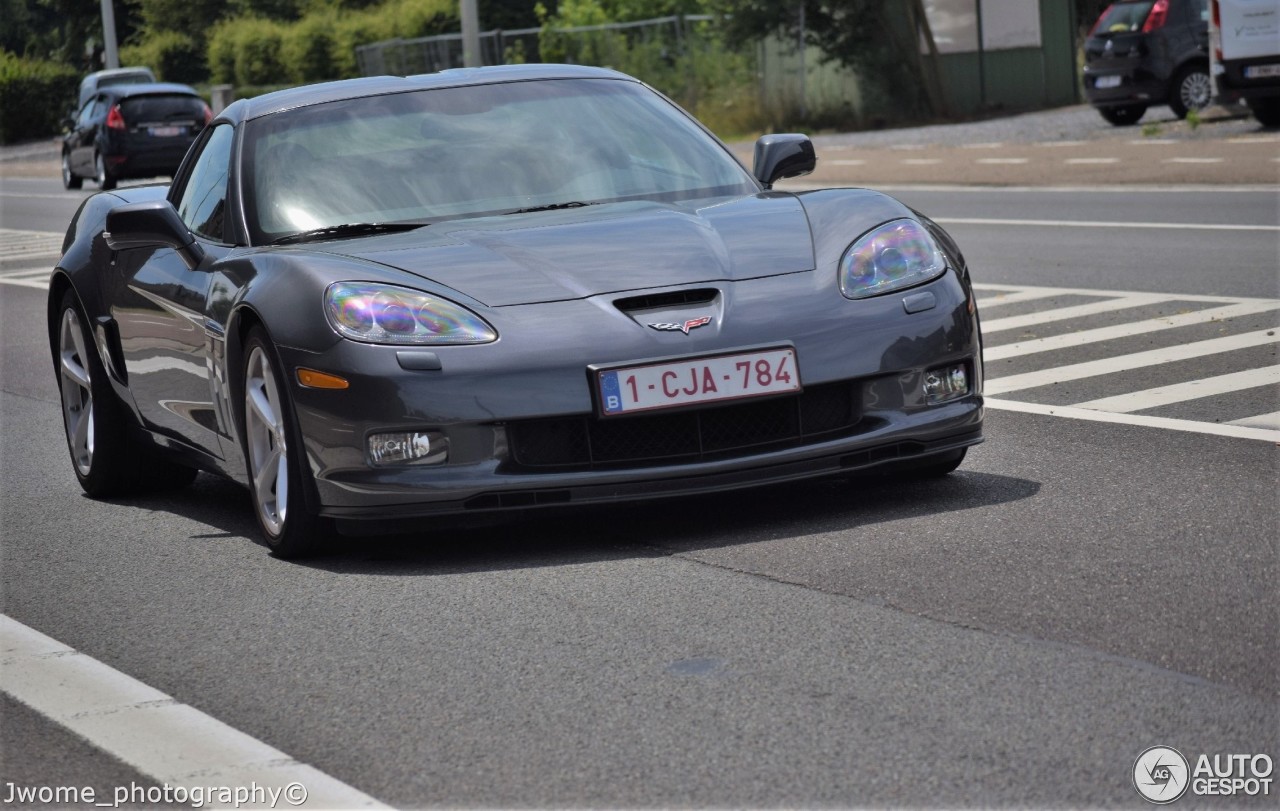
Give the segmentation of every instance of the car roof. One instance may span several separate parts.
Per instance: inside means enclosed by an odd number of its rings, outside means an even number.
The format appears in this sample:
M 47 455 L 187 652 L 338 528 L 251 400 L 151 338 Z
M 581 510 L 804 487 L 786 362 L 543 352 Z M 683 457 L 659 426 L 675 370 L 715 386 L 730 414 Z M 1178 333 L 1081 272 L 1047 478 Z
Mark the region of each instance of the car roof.
M 101 88 L 99 92 L 113 95 L 122 99 L 133 96 L 144 95 L 174 94 L 198 96 L 199 95 L 195 89 L 187 85 L 175 83 L 151 82 L 134 84 L 111 85 Z
M 87 83 L 93 81 L 98 81 L 104 78 L 119 76 L 138 75 L 153 76 L 151 69 L 146 67 L 137 66 L 135 67 L 130 67 L 100 70 L 89 74 L 82 79 L 82 83 Z
M 233 120 L 249 120 L 291 109 L 354 98 L 451 87 L 552 79 L 601 78 L 638 81 L 631 77 L 613 70 L 575 65 L 529 64 L 456 69 L 404 77 L 382 76 L 335 81 L 287 89 L 235 102 L 224 111 L 221 117 Z

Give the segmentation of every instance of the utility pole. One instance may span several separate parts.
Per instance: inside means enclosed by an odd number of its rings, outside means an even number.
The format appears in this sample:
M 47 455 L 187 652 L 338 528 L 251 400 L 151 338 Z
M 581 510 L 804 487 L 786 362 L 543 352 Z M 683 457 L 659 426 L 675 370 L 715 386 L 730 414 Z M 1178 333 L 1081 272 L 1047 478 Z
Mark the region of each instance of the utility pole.
M 101 8 L 106 68 L 111 69 L 120 67 L 117 44 L 115 21 L 112 0 L 101 0 Z
M 460 15 L 462 31 L 463 53 L 463 63 L 465 67 L 480 67 L 483 63 L 480 50 L 479 27 L 477 4 L 477 0 L 460 0 Z

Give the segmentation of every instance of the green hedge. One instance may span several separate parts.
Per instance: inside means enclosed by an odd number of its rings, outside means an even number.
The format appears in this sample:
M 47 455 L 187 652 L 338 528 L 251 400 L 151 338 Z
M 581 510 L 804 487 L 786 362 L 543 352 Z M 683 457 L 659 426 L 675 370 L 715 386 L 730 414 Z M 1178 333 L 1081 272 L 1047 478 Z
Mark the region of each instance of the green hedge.
M 71 67 L 51 62 L 25 59 L 0 49 L 0 143 L 6 144 L 26 140 L 53 136 L 61 130 L 60 123 L 75 102 L 79 79 L 79 75 Z
M 354 49 L 361 45 L 393 38 L 410 38 L 446 33 L 458 26 L 456 0 L 389 0 L 381 5 L 358 10 L 339 7 L 322 8 L 291 24 L 253 17 L 240 17 L 223 20 L 210 31 L 205 55 L 211 81 L 216 84 L 258 85 L 278 83 L 282 81 L 310 82 L 359 76 Z
M 159 80 L 189 84 L 193 84 L 203 81 L 208 75 L 204 52 L 190 36 L 175 31 L 165 31 L 152 34 L 138 44 L 124 46 L 120 50 L 121 65 L 143 65 L 152 68 Z

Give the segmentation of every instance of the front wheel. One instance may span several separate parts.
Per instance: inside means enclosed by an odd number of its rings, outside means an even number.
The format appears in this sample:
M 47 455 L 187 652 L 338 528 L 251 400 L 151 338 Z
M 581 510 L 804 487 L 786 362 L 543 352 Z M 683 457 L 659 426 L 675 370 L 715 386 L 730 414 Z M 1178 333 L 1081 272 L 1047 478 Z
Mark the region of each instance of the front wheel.
M 105 191 L 115 189 L 117 185 L 117 179 L 111 176 L 106 166 L 105 160 L 101 153 L 95 153 L 95 180 L 100 190 Z
M 1206 67 L 1192 65 L 1184 68 L 1177 74 L 1171 89 L 1169 106 L 1177 118 L 1182 119 L 1186 118 L 1189 111 L 1202 109 L 1208 105 L 1212 98 L 1212 82 Z
M 293 416 L 287 386 L 273 346 L 263 330 L 254 327 L 246 342 L 243 384 L 242 433 L 249 484 L 258 524 L 265 544 L 280 557 L 295 557 L 315 552 L 330 533 L 327 522 L 308 511 L 303 492 L 301 447 L 294 448 Z
M 83 180 L 72 172 L 70 154 L 68 151 L 63 151 L 62 156 L 61 167 L 62 179 L 65 189 L 70 190 L 77 190 L 82 188 Z
M 1107 121 L 1115 126 L 1130 126 L 1136 124 L 1144 114 L 1147 109 L 1145 105 L 1134 104 L 1136 105 L 1123 105 L 1097 108 L 1100 115 Z

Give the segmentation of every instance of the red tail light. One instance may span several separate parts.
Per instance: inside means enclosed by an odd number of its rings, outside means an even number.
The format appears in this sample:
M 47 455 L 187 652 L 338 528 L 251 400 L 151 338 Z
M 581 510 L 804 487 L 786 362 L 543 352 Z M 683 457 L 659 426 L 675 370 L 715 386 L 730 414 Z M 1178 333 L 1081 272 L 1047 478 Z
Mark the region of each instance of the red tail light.
M 1147 17 L 1142 30 L 1143 33 L 1151 32 L 1164 26 L 1167 21 L 1169 6 L 1169 0 L 1156 0 L 1152 8 Z
M 1113 4 L 1107 6 L 1097 19 L 1094 25 L 1089 32 L 1089 36 L 1093 36 L 1097 31 L 1102 22 L 1112 10 Z
M 127 127 L 119 105 L 115 105 L 109 111 L 106 123 L 108 129 L 124 131 Z
M 203 121 L 206 126 L 212 121 L 213 115 L 211 108 L 206 104 L 203 107 Z

